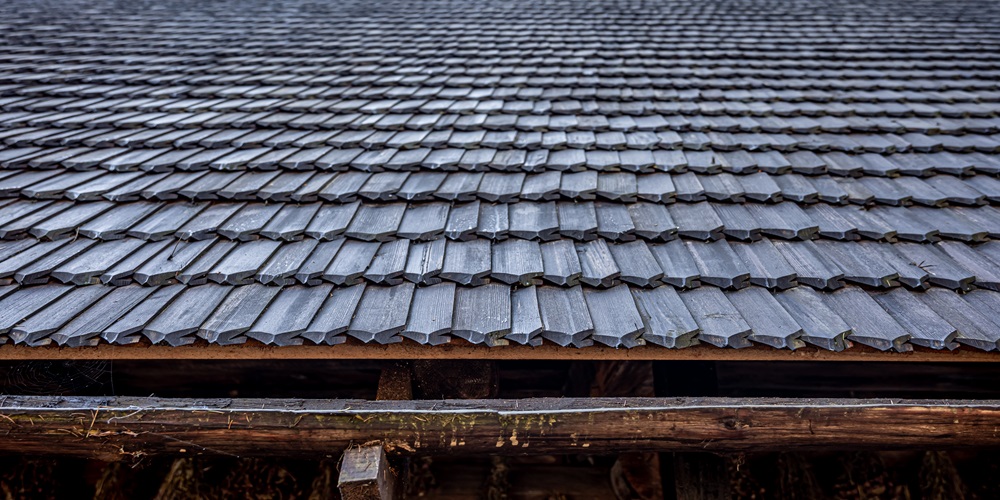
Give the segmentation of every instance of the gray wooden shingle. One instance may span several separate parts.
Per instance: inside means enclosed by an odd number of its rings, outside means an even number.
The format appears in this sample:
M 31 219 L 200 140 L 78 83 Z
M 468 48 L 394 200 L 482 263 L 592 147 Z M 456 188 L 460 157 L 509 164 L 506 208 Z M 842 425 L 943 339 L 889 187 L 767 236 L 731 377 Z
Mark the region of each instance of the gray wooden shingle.
M 794 319 L 797 324 L 802 328 L 800 339 L 805 342 L 828 350 L 841 351 L 847 347 L 846 337 L 852 332 L 851 327 L 835 312 L 825 304 L 822 294 L 806 287 L 796 287 L 785 291 L 773 294 L 775 298 Z
M 68 293 L 61 295 L 43 308 L 33 313 L 25 320 L 20 322 L 6 333 L 14 343 L 35 346 L 50 344 L 52 340 L 47 337 L 69 322 L 75 317 L 112 290 L 107 287 L 92 286 L 94 287 L 78 287 L 70 289 Z
M 737 348 L 748 347 L 752 344 L 746 337 L 751 333 L 751 329 L 739 312 L 728 299 L 719 289 L 710 287 L 700 287 L 680 294 L 681 299 L 698 325 L 700 332 L 697 339 L 719 347 L 733 347 Z
M 514 239 L 492 244 L 492 277 L 505 283 L 512 284 L 519 283 L 525 285 L 529 285 L 542 276 L 544 272 L 541 249 L 538 242 Z
M 456 286 L 452 283 L 440 283 L 427 287 L 420 287 L 415 289 L 408 319 L 405 328 L 399 335 L 413 340 L 421 344 L 436 345 L 449 342 L 453 323 L 453 315 L 456 309 Z
M 347 338 L 343 335 L 351 326 L 354 315 L 360 301 L 367 287 L 364 283 L 352 286 L 335 288 L 332 293 L 328 293 L 325 301 L 316 313 L 308 327 L 299 335 L 303 338 L 307 339 L 316 344 L 336 345 L 345 342 Z M 365 320 L 366 325 L 372 323 L 369 316 Z M 401 287 L 408 286 L 404 283 Z M 387 287 L 393 289 L 398 287 Z
M 354 315 L 346 332 L 364 342 L 370 342 L 374 341 L 383 344 L 397 342 L 402 340 L 398 335 L 405 327 L 414 292 L 414 285 L 410 283 L 404 283 L 400 285 L 387 287 L 373 286 L 367 287 L 361 297 Z M 323 310 L 313 323 L 322 325 L 327 323 L 320 322 L 324 314 Z M 324 309 L 338 305 L 331 303 L 333 297 L 324 304 Z M 325 341 L 330 344 L 330 336 L 328 332 Z
M 584 294 L 594 327 L 592 335 L 593 340 L 612 347 L 634 347 L 645 343 L 641 337 L 645 331 L 645 325 L 641 317 L 631 293 L 626 285 L 619 285 L 606 290 L 587 288 Z
M 907 351 L 913 349 L 906 343 L 912 336 L 901 326 L 876 302 L 863 290 L 853 287 L 847 287 L 840 290 L 822 295 L 825 304 L 838 315 L 851 327 L 852 331 L 848 339 L 882 350 L 894 349 L 898 351 Z
M 234 287 L 232 291 L 205 321 L 198 330 L 198 336 L 209 342 L 222 345 L 243 343 L 247 340 L 244 335 L 253 325 L 277 294 L 281 288 L 254 284 Z
M 504 337 L 511 332 L 511 288 L 503 284 L 492 283 L 474 287 L 459 287 L 455 293 L 455 309 L 452 327 L 452 334 L 465 339 L 474 344 L 499 345 L 505 345 L 509 342 Z
M 542 341 L 540 335 L 543 329 L 543 324 L 540 313 L 537 292 L 538 287 L 528 287 L 518 288 L 511 291 L 511 331 L 505 336 L 506 340 L 534 346 L 541 345 Z
M 775 348 L 789 348 L 794 349 L 804 346 L 804 342 L 798 339 L 803 333 L 803 329 L 796 321 L 781 305 L 769 291 L 755 287 L 751 287 L 727 294 L 727 298 L 751 327 L 750 340 L 768 345 Z
M 543 327 L 541 335 L 544 339 L 551 341 L 561 346 L 585 347 L 594 344 L 590 336 L 594 331 L 594 325 L 590 317 L 581 286 L 569 288 L 542 286 L 537 288 L 537 295 Z
M 152 294 L 160 290 L 159 288 L 136 286 L 122 286 L 115 288 L 88 307 L 56 331 L 49 335 L 49 339 L 57 344 L 74 347 L 79 346 L 97 345 L 101 332 L 110 326 L 137 306 L 145 304 Z
M 266 344 L 287 345 L 302 344 L 301 336 L 309 326 L 317 312 L 330 295 L 333 289 L 333 285 L 326 284 L 313 287 L 294 286 L 276 289 L 277 293 L 269 303 L 264 311 L 245 332 L 246 336 Z
M 233 291 L 233 287 L 210 284 L 191 287 L 185 287 L 183 291 L 161 310 L 155 316 L 141 331 L 154 344 L 165 342 L 173 346 L 188 344 L 195 342 L 191 335 L 196 333 L 208 317 L 212 315 L 228 294 Z

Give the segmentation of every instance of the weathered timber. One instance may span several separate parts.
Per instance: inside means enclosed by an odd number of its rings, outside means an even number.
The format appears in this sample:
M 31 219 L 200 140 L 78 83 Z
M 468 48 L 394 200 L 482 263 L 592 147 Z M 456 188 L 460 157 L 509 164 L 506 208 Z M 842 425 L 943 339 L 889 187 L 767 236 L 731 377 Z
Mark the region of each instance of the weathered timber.
M 547 398 L 508 400 L 440 400 L 414 401 L 107 398 L 6 396 L 0 413 L 0 453 L 59 454 L 119 459 L 140 454 L 226 454 L 238 456 L 320 457 L 355 443 L 381 442 L 391 454 L 482 454 L 600 453 L 618 451 L 781 451 L 816 449 L 874 449 L 975 447 L 1000 447 L 1000 400 L 922 400 L 662 398 Z
M 382 446 L 374 445 L 373 446 L 351 447 L 345 452 L 341 463 L 338 484 L 342 498 L 346 500 L 390 500 L 396 498 L 402 498 L 403 489 L 400 483 L 398 474 L 390 468 L 386 454 Z

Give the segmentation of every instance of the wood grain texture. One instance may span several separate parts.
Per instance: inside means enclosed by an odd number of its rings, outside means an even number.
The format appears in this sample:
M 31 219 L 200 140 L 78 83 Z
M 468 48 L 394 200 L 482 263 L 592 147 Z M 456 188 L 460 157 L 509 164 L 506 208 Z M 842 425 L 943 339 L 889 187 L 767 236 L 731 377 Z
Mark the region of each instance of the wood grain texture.
M 716 452 L 860 449 L 941 448 L 969 446 L 1000 447 L 995 425 L 1000 413 L 1000 400 L 925 400 L 661 398 L 551 398 L 508 400 L 428 400 L 424 401 L 169 399 L 141 398 L 31 397 L 10 396 L 5 399 L 0 451 L 19 453 L 53 453 L 115 460 L 143 454 L 226 454 L 240 456 L 317 457 L 352 444 L 379 440 L 391 454 L 439 453 L 450 454 L 600 453 L 626 449 L 630 451 L 707 451 Z
M 340 474 L 338 480 L 338 486 L 343 500 L 390 500 L 402 497 L 401 485 L 397 475 L 390 467 L 384 449 L 380 446 L 375 445 L 348 449 L 344 454 L 340 467 Z

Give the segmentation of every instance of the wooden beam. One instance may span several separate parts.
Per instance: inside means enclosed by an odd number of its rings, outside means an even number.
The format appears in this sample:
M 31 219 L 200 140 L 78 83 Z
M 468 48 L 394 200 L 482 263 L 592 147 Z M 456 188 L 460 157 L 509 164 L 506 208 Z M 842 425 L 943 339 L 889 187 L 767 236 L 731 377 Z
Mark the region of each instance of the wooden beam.
M 388 345 L 366 344 L 353 340 L 334 346 L 265 346 L 255 342 L 224 346 L 199 342 L 192 345 L 175 347 L 159 345 L 102 345 L 94 347 L 29 347 L 17 345 L 0 345 L 0 359 L 11 360 L 134 360 L 167 359 L 364 359 L 372 360 L 403 359 L 411 360 L 422 359 L 554 360 L 650 360 L 659 361 L 682 360 L 709 361 L 882 361 L 907 362 L 1000 362 L 1000 354 L 961 347 L 953 351 L 915 347 L 911 353 L 888 352 L 858 345 L 839 353 L 811 347 L 800 348 L 794 351 L 761 346 L 740 349 L 720 348 L 706 345 L 677 349 L 649 346 L 622 349 L 600 346 L 570 348 L 547 344 L 538 347 L 515 345 L 490 347 L 470 344 L 462 339 L 454 339 L 451 344 L 427 346 L 408 341 Z
M 1000 400 L 919 400 L 668 398 L 549 398 L 506 400 L 365 401 L 361 400 L 183 399 L 6 396 L 0 399 L 0 453 L 61 454 L 93 457 L 107 460 L 155 454 L 219 454 L 237 456 L 322 457 L 356 443 L 379 442 L 392 454 L 504 454 L 603 453 L 619 451 L 674 451 L 753 452 L 822 449 L 876 449 L 976 447 L 1000 447 Z
M 341 464 L 338 484 L 343 500 L 390 500 L 402 497 L 403 490 L 400 483 L 398 474 L 390 468 L 383 446 L 374 445 L 348 448 L 345 452 Z

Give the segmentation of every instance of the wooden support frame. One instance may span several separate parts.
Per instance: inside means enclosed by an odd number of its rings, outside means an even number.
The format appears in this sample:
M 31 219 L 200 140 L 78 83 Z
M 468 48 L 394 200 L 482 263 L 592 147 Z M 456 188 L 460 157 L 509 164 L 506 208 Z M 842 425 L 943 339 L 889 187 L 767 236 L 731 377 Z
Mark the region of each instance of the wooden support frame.
M 44 397 L 8 396 L 0 400 L 0 453 L 48 453 L 118 459 L 149 454 L 221 454 L 235 456 L 321 457 L 359 443 L 379 442 L 391 454 L 513 454 L 602 453 L 621 451 L 699 451 L 726 452 L 825 449 L 876 449 L 976 447 L 1000 447 L 1000 400 L 970 401 L 819 399 L 649 398 L 547 398 L 512 400 L 469 400 L 389 401 L 244 399 L 200 400 L 137 398 Z

